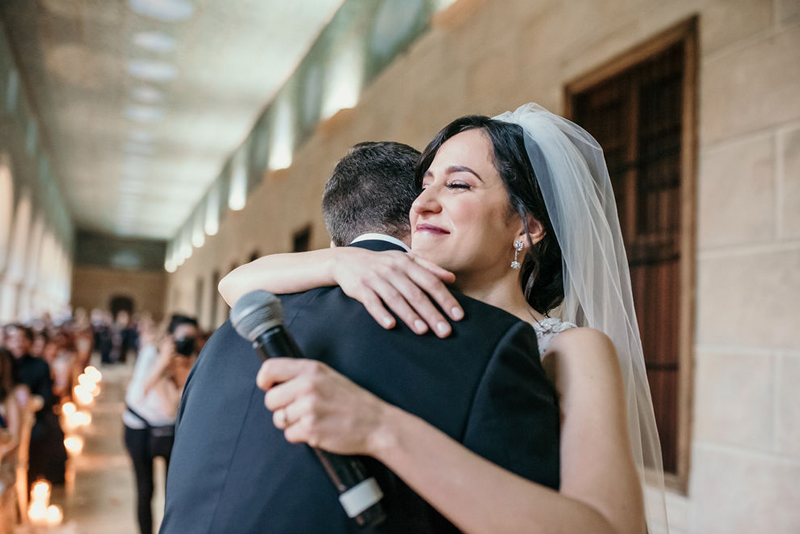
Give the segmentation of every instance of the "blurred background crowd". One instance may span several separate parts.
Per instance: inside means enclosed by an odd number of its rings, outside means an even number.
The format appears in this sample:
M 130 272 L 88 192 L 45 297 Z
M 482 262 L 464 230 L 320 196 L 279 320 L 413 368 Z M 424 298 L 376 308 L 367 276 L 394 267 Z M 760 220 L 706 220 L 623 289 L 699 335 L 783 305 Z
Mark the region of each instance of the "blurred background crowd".
M 169 459 L 176 414 L 183 385 L 196 356 L 207 338 L 197 328 L 196 319 L 177 314 L 158 324 L 146 313 L 132 316 L 123 310 L 115 315 L 97 308 L 89 314 L 78 308 L 72 316 L 56 322 L 47 314 L 26 324 L 13 323 L 0 326 L 0 533 L 11 532 L 15 524 L 59 524 L 62 517 L 60 507 L 40 511 L 33 506 L 37 493 L 57 491 L 75 477 L 70 471 L 68 452 L 79 453 L 83 443 L 68 436 L 70 429 L 91 423 L 91 416 L 78 408 L 90 405 L 98 392 L 103 370 L 132 363 L 133 373 L 125 395 L 124 438 L 137 483 L 139 521 L 151 525 L 150 506 L 153 490 L 153 460 L 157 455 Z M 161 429 L 162 438 L 156 447 L 149 443 L 153 428 Z

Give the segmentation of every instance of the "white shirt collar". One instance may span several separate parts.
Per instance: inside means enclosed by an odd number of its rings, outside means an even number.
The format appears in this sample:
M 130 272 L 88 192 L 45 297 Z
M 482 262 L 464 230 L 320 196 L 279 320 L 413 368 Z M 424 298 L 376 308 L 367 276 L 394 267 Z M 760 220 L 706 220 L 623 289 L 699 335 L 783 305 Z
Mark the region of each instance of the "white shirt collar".
M 356 243 L 361 241 L 370 240 L 376 240 L 388 242 L 401 247 L 407 252 L 410 252 L 410 248 L 404 243 L 400 240 L 394 237 L 388 235 L 377 233 L 367 233 L 359 236 L 353 240 L 350 244 Z

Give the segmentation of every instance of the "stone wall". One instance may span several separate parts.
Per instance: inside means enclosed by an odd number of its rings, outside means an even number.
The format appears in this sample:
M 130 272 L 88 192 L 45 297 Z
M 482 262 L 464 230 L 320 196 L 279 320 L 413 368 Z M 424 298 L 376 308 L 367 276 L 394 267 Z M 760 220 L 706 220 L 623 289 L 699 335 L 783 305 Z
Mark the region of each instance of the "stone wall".
M 165 309 L 165 299 L 167 283 L 167 275 L 162 271 L 137 271 L 89 266 L 77 266 L 73 269 L 72 288 L 72 308 L 83 308 L 88 311 L 97 308 L 109 311 L 111 299 L 116 296 L 130 297 L 133 301 L 135 313 L 149 312 L 158 321 L 163 318 Z
M 556 112 L 564 111 L 564 88 L 568 83 L 691 16 L 699 17 L 697 287 L 690 472 L 687 493 L 671 492 L 667 500 L 673 532 L 699 534 L 800 533 L 800 403 L 800 291 L 800 3 L 795 0 L 613 0 L 599 1 L 517 0 L 500 1 L 461 0 L 436 18 L 432 28 L 381 74 L 363 94 L 357 107 L 331 118 L 297 151 L 291 168 L 268 175 L 241 211 L 228 213 L 219 230 L 169 278 L 169 309 L 193 310 L 198 278 L 210 294 L 210 273 L 245 261 L 254 248 L 264 253 L 289 251 L 294 230 L 312 224 L 312 247 L 327 247 L 328 240 L 319 212 L 323 184 L 332 167 L 348 146 L 363 140 L 397 140 L 421 148 L 449 120 L 468 113 L 494 114 L 533 100 Z

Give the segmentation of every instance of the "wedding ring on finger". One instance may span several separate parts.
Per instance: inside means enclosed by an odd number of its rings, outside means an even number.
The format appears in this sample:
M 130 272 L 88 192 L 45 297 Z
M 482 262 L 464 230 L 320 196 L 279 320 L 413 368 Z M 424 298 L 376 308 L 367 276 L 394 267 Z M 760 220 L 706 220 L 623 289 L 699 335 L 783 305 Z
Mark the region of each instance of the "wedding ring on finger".
M 285 428 L 288 424 L 288 419 L 287 414 L 285 409 L 280 409 L 275 412 L 275 417 L 278 428 Z

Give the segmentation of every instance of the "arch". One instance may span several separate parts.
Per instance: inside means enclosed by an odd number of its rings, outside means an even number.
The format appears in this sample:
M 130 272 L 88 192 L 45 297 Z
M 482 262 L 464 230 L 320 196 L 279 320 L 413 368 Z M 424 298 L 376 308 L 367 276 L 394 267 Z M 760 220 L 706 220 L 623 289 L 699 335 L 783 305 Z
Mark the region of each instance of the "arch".
M 109 301 L 109 306 L 112 316 L 116 318 L 117 314 L 122 311 L 126 311 L 129 315 L 133 314 L 135 308 L 134 303 L 134 299 L 126 295 L 121 295 L 117 294 L 112 296 Z
M 10 249 L 9 250 L 14 210 L 14 192 L 13 181 L 10 168 L 3 156 L 0 156 L 0 273 L 2 273 L 6 265 Z
M 49 294 L 48 286 L 52 275 L 55 258 L 54 257 L 54 239 L 51 229 L 45 229 L 43 235 L 40 254 L 40 259 L 37 270 L 38 271 L 37 278 L 38 282 L 36 290 L 41 296 Z
M 40 213 L 35 219 L 32 228 L 27 254 L 25 273 L 23 282 L 26 287 L 35 288 L 37 283 L 39 270 L 40 260 L 42 260 L 42 255 L 44 228 L 44 219 Z
M 16 283 L 22 281 L 25 271 L 26 255 L 31 223 L 31 202 L 30 197 L 26 192 L 17 205 L 13 224 L 12 237 L 8 262 L 6 281 Z

